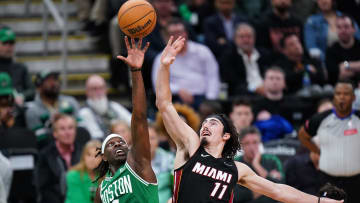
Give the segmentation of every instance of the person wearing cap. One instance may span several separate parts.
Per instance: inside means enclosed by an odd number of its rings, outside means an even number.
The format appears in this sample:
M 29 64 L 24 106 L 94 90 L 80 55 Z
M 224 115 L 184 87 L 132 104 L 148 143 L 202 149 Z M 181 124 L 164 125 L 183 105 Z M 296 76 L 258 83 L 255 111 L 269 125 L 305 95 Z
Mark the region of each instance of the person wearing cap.
M 146 98 L 144 84 L 141 71 L 145 53 L 150 44 L 148 41 L 144 48 L 141 48 L 142 40 L 141 38 L 136 46 L 133 38 L 131 41 L 131 48 L 127 38 L 125 36 L 125 41 L 128 55 L 127 58 L 120 56 L 116 57 L 126 63 L 130 68 L 132 83 L 132 104 L 133 110 L 132 114 L 131 127 L 132 145 L 130 149 L 124 137 L 117 134 L 112 134 L 106 137 L 102 144 L 101 150 L 97 155 L 103 158 L 96 170 L 98 174 L 97 180 L 103 179 L 99 184 L 94 202 L 96 203 L 119 202 L 159 203 L 158 190 L 158 183 L 154 171 L 151 166 L 151 156 L 149 134 L 146 110 Z
M 21 151 L 21 155 L 24 155 L 31 151 L 31 153 L 36 152 L 36 138 L 32 131 L 31 131 L 26 128 L 23 108 L 18 106 L 15 102 L 14 95 L 14 90 L 10 76 L 3 71 L 0 75 L 0 147 L 0 151 L 7 152 L 3 154 L 8 158 L 18 155 L 17 153 Z M 7 196 L 15 202 L 21 202 L 25 201 L 34 202 L 36 201 L 36 194 L 32 182 L 32 175 L 29 171 L 32 167 L 20 171 L 15 167 L 14 170 L 14 179 L 16 186 L 10 190 L 11 180 L 4 172 L 9 169 L 1 160 L 1 152 L 0 155 L 0 180 L 6 181 L 5 185 L 7 189 Z M 11 163 L 15 166 L 19 162 L 15 161 Z M 27 164 L 31 164 L 31 161 L 25 161 Z M 0 193 L 0 203 L 2 196 Z M 24 163 L 24 159 L 21 163 Z
M 24 112 L 22 108 L 15 104 L 14 93 L 14 89 L 13 89 L 11 77 L 6 73 L 4 72 L 0 72 L 0 129 L 8 129 L 14 127 L 20 127 L 24 128 L 26 127 L 25 123 Z
M 6 27 L 2 27 L 4 28 L 0 28 L 0 72 L 5 72 L 9 74 L 12 79 L 15 92 L 15 101 L 18 105 L 22 105 L 24 101 L 29 101 L 33 99 L 35 93 L 35 89 L 31 80 L 31 78 L 27 68 L 24 64 L 18 63 L 13 60 L 14 53 L 15 49 L 15 33 L 10 29 Z
M 59 73 L 57 72 L 46 70 L 44 70 L 36 75 L 35 84 L 37 88 L 37 92 L 34 101 L 27 103 L 27 109 L 25 114 L 27 127 L 34 132 L 40 142 L 48 137 L 45 136 L 51 132 L 51 123 L 53 116 L 57 113 L 64 113 L 73 116 L 74 118 L 78 118 L 79 105 L 75 98 L 70 96 L 62 95 L 60 93 L 60 86 Z

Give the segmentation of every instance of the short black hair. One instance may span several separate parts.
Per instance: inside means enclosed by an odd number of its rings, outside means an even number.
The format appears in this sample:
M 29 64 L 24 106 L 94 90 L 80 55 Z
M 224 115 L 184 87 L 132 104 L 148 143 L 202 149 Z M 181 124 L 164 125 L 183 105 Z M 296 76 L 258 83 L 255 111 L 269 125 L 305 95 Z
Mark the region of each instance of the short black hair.
M 349 79 L 341 79 L 337 81 L 335 85 L 335 88 L 338 84 L 342 83 L 340 84 L 346 84 L 351 85 L 351 86 L 354 92 L 356 87 L 354 81 Z
M 355 28 L 355 21 L 352 16 L 349 15 L 345 13 L 342 13 L 337 15 L 337 19 L 344 19 L 349 18 L 351 23 L 352 27 Z
M 177 17 L 172 17 L 168 22 L 166 25 L 166 29 L 170 28 L 169 27 L 169 26 L 174 25 L 182 24 L 185 30 L 185 32 L 187 32 L 188 34 L 189 28 L 188 30 L 188 26 L 181 18 Z
M 284 34 L 284 36 L 280 39 L 279 44 L 282 49 L 286 47 L 285 46 L 286 42 L 285 44 L 287 38 L 289 38 L 293 36 L 295 36 L 299 38 L 299 36 L 295 33 L 292 32 Z
M 326 183 L 321 189 L 320 187 L 319 193 L 319 197 L 324 197 L 333 199 L 338 200 L 346 200 L 347 196 L 346 192 L 342 189 L 335 186 L 329 183 Z
M 234 108 L 238 106 L 248 106 L 252 111 L 252 105 L 250 99 L 243 97 L 238 97 L 234 99 L 232 103 L 232 112 Z

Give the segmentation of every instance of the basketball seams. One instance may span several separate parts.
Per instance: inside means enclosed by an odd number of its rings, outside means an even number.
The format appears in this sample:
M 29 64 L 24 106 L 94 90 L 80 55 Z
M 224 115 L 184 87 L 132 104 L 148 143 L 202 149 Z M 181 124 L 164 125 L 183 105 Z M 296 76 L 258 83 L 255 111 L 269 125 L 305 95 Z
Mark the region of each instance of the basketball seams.
M 121 28 L 124 29 L 138 22 L 146 17 L 153 12 L 155 11 L 152 10 L 150 11 L 144 15 L 144 16 L 139 19 L 138 19 L 132 23 L 127 25 L 124 27 Z
M 146 5 L 144 6 L 148 6 L 150 5 L 143 3 L 145 4 L 139 4 L 131 7 L 127 9 L 119 16 L 118 17 L 118 21 L 120 22 L 121 17 L 127 13 L 127 12 L 133 8 L 140 6 Z
M 152 27 L 151 26 L 147 28 L 141 32 L 136 35 L 136 37 L 140 37 L 139 36 L 144 34 L 145 33 L 150 29 L 152 28 L 153 30 L 155 27 L 156 26 Z M 156 19 L 156 15 L 154 15 L 153 20 Z M 149 14 L 148 13 L 148 15 L 149 15 Z

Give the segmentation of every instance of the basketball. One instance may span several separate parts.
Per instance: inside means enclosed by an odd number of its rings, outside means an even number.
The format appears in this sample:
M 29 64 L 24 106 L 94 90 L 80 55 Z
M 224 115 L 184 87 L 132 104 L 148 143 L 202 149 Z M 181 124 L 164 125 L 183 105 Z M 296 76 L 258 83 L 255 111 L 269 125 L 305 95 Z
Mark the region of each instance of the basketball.
M 121 30 L 128 36 L 134 38 L 142 38 L 146 36 L 152 32 L 156 24 L 157 16 L 154 8 L 148 1 L 144 0 L 129 0 L 124 3 L 121 7 L 118 12 L 118 24 Z

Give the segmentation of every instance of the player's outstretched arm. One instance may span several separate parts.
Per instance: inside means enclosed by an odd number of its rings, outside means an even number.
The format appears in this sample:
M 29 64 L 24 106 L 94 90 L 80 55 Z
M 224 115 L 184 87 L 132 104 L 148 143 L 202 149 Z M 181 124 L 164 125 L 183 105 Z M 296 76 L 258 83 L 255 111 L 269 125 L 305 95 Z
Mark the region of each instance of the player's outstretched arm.
M 284 184 L 277 184 L 259 176 L 252 171 L 249 167 L 242 163 L 236 162 L 236 165 L 238 169 L 239 175 L 239 181 L 238 183 L 248 188 L 253 191 L 267 196 L 275 200 L 285 203 L 318 203 L 319 197 L 314 196 L 300 191 L 294 188 Z M 344 201 L 339 201 L 326 198 L 321 198 L 319 203 L 341 203 Z
M 138 40 L 140 41 L 136 45 L 134 39 L 131 39 L 131 47 L 127 37 L 125 37 L 125 42 L 127 49 L 128 55 L 126 58 L 122 56 L 118 56 L 118 58 L 124 61 L 130 68 L 132 80 L 132 109 L 131 130 L 132 140 L 133 144 L 128 156 L 127 160 L 129 164 L 133 169 L 139 175 L 145 180 L 152 183 L 156 183 L 156 177 L 151 167 L 151 158 L 149 136 L 146 110 L 146 101 L 145 90 L 141 70 L 143 63 L 144 59 L 144 55 L 149 46 L 149 42 L 142 50 L 142 39 Z
M 170 72 L 170 66 L 174 61 L 178 53 L 183 49 L 185 40 L 183 37 L 180 37 L 174 41 L 172 35 L 161 55 L 160 66 L 156 82 L 156 104 L 162 116 L 163 120 L 165 126 L 167 131 L 176 145 L 178 151 L 185 150 L 189 153 L 190 156 L 196 151 L 199 145 L 199 140 L 197 135 L 179 116 L 174 107 L 172 103 L 172 98 L 171 94 L 169 78 Z

